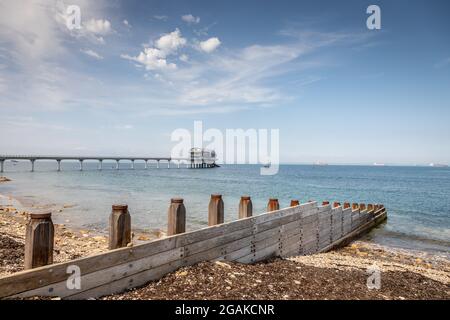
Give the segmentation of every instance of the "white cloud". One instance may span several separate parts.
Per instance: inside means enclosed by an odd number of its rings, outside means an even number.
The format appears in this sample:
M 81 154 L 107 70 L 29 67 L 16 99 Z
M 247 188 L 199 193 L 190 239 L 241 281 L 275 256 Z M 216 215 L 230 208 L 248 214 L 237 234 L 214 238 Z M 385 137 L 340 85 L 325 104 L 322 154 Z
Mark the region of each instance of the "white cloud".
M 191 14 L 185 14 L 187 15 L 183 15 L 181 18 L 183 21 L 189 24 L 198 24 L 200 21 L 200 17 L 196 17 Z
M 161 70 L 176 69 L 176 64 L 167 62 L 166 55 L 162 50 L 155 48 L 144 48 L 144 51 L 137 56 L 131 56 L 124 54 L 121 55 L 122 58 L 134 61 L 143 64 L 147 70 Z
M 183 38 L 179 29 L 176 29 L 176 30 L 168 34 L 166 34 L 160 37 L 156 42 L 156 47 L 158 48 L 167 54 L 169 54 L 184 46 L 187 42 L 185 38 Z
M 103 58 L 104 57 L 100 55 L 96 52 L 90 49 L 80 49 L 81 52 L 85 54 L 98 60 L 102 60 Z
M 110 33 L 112 29 L 111 28 L 111 24 L 108 20 L 98 19 L 90 19 L 85 23 L 85 27 L 87 31 L 91 32 L 97 35 L 105 35 Z
M 123 22 L 124 25 L 131 28 L 131 25 L 128 20 L 124 19 Z
M 207 53 L 210 53 L 217 49 L 220 45 L 221 44 L 220 40 L 216 37 L 212 37 L 205 41 L 200 42 L 199 45 L 201 50 Z
M 177 68 L 176 63 L 171 63 L 167 61 L 167 57 L 176 53 L 178 49 L 186 45 L 187 41 L 185 38 L 183 38 L 179 29 L 177 29 L 170 33 L 162 35 L 155 43 L 155 47 L 144 48 L 144 52 L 140 52 L 138 56 L 132 56 L 125 54 L 120 55 L 122 58 L 138 62 L 144 65 L 147 70 L 173 70 Z

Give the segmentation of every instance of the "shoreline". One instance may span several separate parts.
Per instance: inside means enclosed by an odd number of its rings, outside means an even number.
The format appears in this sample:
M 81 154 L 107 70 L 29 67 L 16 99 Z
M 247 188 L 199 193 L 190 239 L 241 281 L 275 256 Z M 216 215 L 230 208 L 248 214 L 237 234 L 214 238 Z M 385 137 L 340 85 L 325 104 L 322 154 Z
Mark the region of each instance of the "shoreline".
M 0 277 L 12 274 L 24 270 L 24 260 L 25 232 L 28 215 L 30 211 L 25 209 L 17 199 L 0 194 Z M 54 223 L 55 234 L 54 253 L 53 259 L 54 263 L 64 262 L 83 257 L 103 252 L 108 251 L 108 235 L 103 232 L 92 229 L 68 227 L 65 223 Z M 159 238 L 161 234 L 149 232 L 134 229 L 132 235 L 132 245 Z

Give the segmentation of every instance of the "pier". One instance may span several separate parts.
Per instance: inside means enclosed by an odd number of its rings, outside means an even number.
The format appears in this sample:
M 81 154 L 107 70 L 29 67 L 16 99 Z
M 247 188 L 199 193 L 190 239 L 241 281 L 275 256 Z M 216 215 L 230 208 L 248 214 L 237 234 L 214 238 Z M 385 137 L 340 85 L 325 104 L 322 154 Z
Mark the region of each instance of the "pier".
M 167 165 L 167 168 L 171 168 L 171 163 L 175 163 L 177 168 L 181 168 L 181 164 L 185 163 L 187 168 L 210 168 L 217 167 L 216 161 L 215 152 L 199 148 L 191 148 L 191 157 L 185 158 L 161 157 L 140 157 L 96 156 L 67 156 L 45 155 L 0 155 L 0 173 L 3 173 L 5 169 L 4 165 L 6 161 L 29 161 L 31 164 L 31 172 L 35 172 L 35 162 L 39 160 L 56 162 L 56 170 L 61 172 L 61 161 L 79 161 L 79 170 L 83 171 L 84 167 L 83 165 L 85 161 L 98 161 L 98 170 L 103 170 L 103 161 L 111 161 L 116 162 L 114 169 L 119 170 L 119 164 L 124 161 L 129 162 L 131 169 L 135 169 L 135 162 L 144 162 L 144 168 L 148 169 L 151 162 L 156 163 L 156 168 L 160 168 L 161 165 Z

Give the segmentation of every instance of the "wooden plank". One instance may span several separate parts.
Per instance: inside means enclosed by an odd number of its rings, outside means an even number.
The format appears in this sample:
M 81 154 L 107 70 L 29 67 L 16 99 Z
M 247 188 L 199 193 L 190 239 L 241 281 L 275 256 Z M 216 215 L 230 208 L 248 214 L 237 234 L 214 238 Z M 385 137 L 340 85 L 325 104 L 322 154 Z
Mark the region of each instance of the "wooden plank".
M 251 228 L 242 229 L 232 232 L 224 234 L 220 236 L 207 239 L 193 243 L 184 247 L 186 256 L 192 255 L 212 248 L 220 246 L 229 242 L 250 236 L 253 234 L 253 227 L 249 227 Z
M 67 268 L 71 265 L 76 265 L 81 269 L 81 274 L 85 274 L 93 272 L 123 263 L 125 261 L 132 261 L 161 252 L 170 250 L 175 248 L 175 239 L 173 237 L 163 239 L 150 242 L 130 248 L 122 248 L 99 254 L 62 263 L 55 264 L 34 269 L 19 272 L 12 275 L 0 278 L 0 298 L 5 297 L 25 291 L 30 290 L 66 280 L 70 276 L 67 272 Z
M 253 250 L 253 247 L 251 246 L 247 246 L 243 248 L 232 252 L 227 253 L 223 258 L 224 260 L 229 261 L 234 261 L 238 259 L 247 255 L 251 254 Z
M 260 232 L 283 225 L 296 221 L 300 218 L 302 217 L 305 212 L 294 212 L 293 214 L 287 215 L 282 216 L 275 219 L 270 219 L 272 220 L 262 222 L 255 225 L 255 232 Z M 314 210 L 314 207 L 313 209 L 310 210 Z
M 182 260 L 178 260 L 168 264 L 155 268 L 148 270 L 143 271 L 143 272 L 126 277 L 120 279 L 101 286 L 66 297 L 66 299 L 76 300 L 83 299 L 96 298 L 102 296 L 123 292 L 130 289 L 144 285 L 151 281 L 158 280 L 166 274 L 172 272 L 176 270 L 182 266 Z
M 115 280 L 163 265 L 181 259 L 183 255 L 183 248 L 176 248 L 171 250 L 130 262 L 86 274 L 81 274 L 81 289 L 68 289 L 66 281 L 56 283 L 18 294 L 14 297 L 45 296 L 57 296 L 62 298 L 103 285 Z
M 218 258 L 227 254 L 227 252 L 232 252 L 242 248 L 247 247 L 252 245 L 253 236 L 250 236 L 216 247 L 188 256 L 183 257 L 183 261 L 184 265 L 192 265 L 199 262 L 203 261 L 212 260 Z
M 279 219 L 296 213 L 299 214 L 304 214 L 312 210 L 317 206 L 317 202 L 313 202 L 311 203 L 301 204 L 300 206 L 292 207 L 290 207 L 275 211 L 262 215 L 255 216 L 255 224 L 262 224 L 269 221 L 276 219 Z
M 354 239 L 364 233 L 368 232 L 369 230 L 385 220 L 386 220 L 387 216 L 386 212 L 382 212 L 376 212 L 376 215 L 368 222 L 360 226 L 355 230 L 326 247 L 321 249 L 319 252 L 326 252 L 333 249 L 345 244 L 349 243 L 352 239 Z

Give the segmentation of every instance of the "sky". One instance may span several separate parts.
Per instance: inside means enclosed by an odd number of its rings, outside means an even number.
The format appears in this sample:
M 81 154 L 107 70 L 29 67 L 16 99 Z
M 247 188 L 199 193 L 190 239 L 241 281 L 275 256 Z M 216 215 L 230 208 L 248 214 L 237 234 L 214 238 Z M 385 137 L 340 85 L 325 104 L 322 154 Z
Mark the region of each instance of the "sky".
M 322 162 L 342 164 L 405 164 L 450 163 L 450 25 L 448 1 L 237 1 L 108 1 L 0 0 L 0 154 L 132 155 L 168 156 L 175 143 L 171 139 L 172 132 L 179 128 L 193 129 L 194 121 L 203 121 L 203 129 L 279 129 L 281 163 L 301 163 Z M 366 25 L 368 5 L 377 4 L 381 11 L 381 30 L 369 30 Z M 80 29 L 67 27 L 69 5 L 78 5 L 81 13 Z

